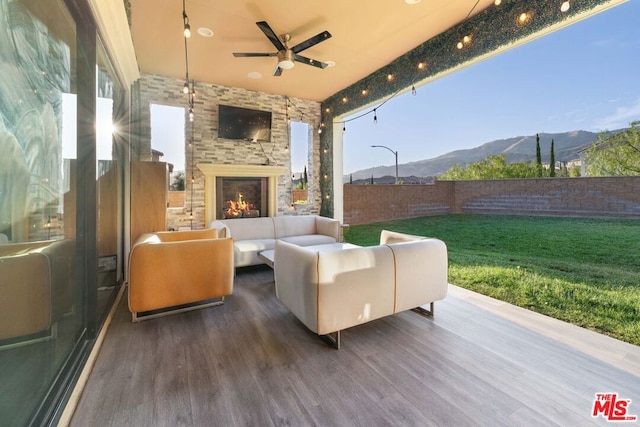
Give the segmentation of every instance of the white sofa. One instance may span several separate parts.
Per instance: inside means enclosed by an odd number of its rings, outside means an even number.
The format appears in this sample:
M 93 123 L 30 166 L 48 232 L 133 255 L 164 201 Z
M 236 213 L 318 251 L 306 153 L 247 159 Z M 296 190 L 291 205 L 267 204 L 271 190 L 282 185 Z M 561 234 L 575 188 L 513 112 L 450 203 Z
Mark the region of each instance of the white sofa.
M 224 229 L 227 235 L 234 239 L 234 267 L 241 267 L 262 264 L 265 263 L 258 258 L 258 253 L 264 250 L 274 249 L 276 239 L 301 246 L 319 245 L 338 242 L 340 237 L 340 224 L 338 220 L 315 215 L 304 215 L 300 216 L 284 216 L 217 220 L 210 223 L 210 228 Z
M 382 231 L 380 246 L 353 248 L 333 251 L 302 247 L 282 241 L 275 242 L 275 285 L 277 298 L 301 321 L 312 331 L 320 335 L 325 335 L 339 348 L 340 330 L 403 311 L 429 304 L 433 314 L 433 302 L 446 297 L 448 286 L 448 262 L 446 245 L 442 240 Z M 430 313 L 421 307 L 421 312 Z M 335 337 L 328 336 L 335 333 Z

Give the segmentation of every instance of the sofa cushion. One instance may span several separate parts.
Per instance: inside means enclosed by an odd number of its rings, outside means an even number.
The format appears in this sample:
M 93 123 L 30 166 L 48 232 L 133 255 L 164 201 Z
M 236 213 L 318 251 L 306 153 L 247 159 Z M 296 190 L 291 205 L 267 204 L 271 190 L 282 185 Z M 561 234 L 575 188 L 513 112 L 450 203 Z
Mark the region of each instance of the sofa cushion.
M 289 236 L 312 235 L 317 233 L 316 224 L 316 216 L 312 215 L 306 216 L 283 216 L 273 217 L 273 219 L 275 230 L 275 237 L 280 239 Z
M 325 244 L 336 243 L 336 241 L 333 237 L 322 235 L 317 235 L 303 235 L 284 237 L 279 239 L 279 240 L 298 245 L 299 246 L 305 246 L 320 245 Z
M 274 249 L 275 239 L 253 239 L 251 240 L 234 240 L 234 264 L 238 267 L 260 264 L 264 263 L 256 255 L 263 250 Z
M 227 227 L 231 237 L 233 237 L 234 241 L 245 240 L 268 239 L 274 239 L 275 237 L 273 219 L 270 217 L 261 217 L 257 218 L 246 218 L 222 220 L 221 222 Z

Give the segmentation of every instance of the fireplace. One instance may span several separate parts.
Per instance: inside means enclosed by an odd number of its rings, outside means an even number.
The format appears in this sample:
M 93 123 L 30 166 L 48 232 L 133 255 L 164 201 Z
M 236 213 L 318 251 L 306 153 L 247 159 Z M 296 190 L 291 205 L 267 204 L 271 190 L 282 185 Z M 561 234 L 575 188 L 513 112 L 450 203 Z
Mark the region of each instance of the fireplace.
M 285 175 L 286 168 L 282 166 L 264 165 L 239 165 L 201 163 L 197 165 L 205 178 L 205 218 L 206 224 L 222 217 L 222 209 L 225 205 L 220 202 L 236 199 L 235 194 L 226 197 L 222 195 L 220 200 L 217 195 L 223 191 L 218 184 L 218 178 L 238 178 L 254 180 L 259 179 L 261 188 L 261 199 L 259 203 L 249 199 L 248 193 L 243 193 L 242 201 L 254 204 L 260 212 L 260 216 L 276 216 L 278 212 L 278 178 Z
M 266 216 L 268 213 L 268 181 L 266 177 L 216 177 L 216 210 L 220 219 L 247 218 Z

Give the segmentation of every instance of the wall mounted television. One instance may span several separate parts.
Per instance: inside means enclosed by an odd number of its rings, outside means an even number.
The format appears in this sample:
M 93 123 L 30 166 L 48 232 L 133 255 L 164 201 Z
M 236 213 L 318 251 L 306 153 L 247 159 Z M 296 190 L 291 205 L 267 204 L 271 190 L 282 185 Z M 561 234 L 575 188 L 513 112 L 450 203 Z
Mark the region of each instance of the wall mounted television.
M 272 114 L 271 112 L 224 105 L 219 105 L 218 130 L 218 137 L 227 139 L 251 141 L 256 142 L 270 142 Z

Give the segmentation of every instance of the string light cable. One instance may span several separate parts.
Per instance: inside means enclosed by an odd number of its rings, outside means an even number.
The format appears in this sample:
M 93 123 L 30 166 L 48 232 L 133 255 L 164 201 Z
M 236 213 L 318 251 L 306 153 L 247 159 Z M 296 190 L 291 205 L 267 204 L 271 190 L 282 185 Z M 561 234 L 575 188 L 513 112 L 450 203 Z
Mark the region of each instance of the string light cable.
M 389 101 L 393 99 L 406 90 L 406 89 L 409 86 L 400 88 L 388 97 L 382 102 L 373 108 L 358 115 L 345 120 L 333 121 L 334 124 L 343 123 L 343 132 L 346 132 L 346 123 L 359 119 L 373 113 L 374 115 L 374 123 L 377 123 L 377 111 L 382 107 Z M 480 0 L 476 0 L 476 1 L 467 14 L 463 20 L 461 24 L 463 24 L 468 21 L 469 18 L 475 10 L 479 4 Z M 415 96 L 415 83 L 418 77 L 417 73 L 411 81 L 411 91 Z M 435 56 L 438 56 L 444 48 L 443 44 L 440 49 Z M 421 67 L 418 68 L 422 69 Z

